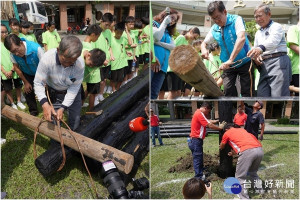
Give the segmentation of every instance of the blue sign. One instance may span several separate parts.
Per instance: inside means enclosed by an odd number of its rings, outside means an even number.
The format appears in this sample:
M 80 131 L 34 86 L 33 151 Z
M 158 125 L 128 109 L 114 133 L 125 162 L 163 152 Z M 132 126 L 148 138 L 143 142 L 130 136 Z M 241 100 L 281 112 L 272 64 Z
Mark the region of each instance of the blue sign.
M 232 177 L 227 178 L 224 182 L 223 187 L 226 193 L 231 194 L 239 194 L 242 190 L 241 184 L 240 183 L 237 178 Z

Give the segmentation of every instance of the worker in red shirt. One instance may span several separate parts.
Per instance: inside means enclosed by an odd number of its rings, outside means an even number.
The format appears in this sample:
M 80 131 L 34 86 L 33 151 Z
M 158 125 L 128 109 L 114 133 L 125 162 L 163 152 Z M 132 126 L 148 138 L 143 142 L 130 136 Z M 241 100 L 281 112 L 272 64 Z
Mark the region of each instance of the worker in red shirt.
M 159 125 L 163 124 L 162 123 L 161 121 L 160 123 L 158 116 L 156 115 L 155 114 L 152 108 L 150 110 L 150 119 L 151 131 L 151 135 L 153 147 L 157 146 L 156 145 L 155 138 L 155 134 L 157 134 L 158 140 L 160 144 L 160 145 L 164 145 L 162 141 L 162 139 L 160 135 L 160 130 Z
M 245 124 L 247 120 L 247 115 L 244 111 L 241 105 L 238 106 L 238 111 L 234 117 L 234 124 L 241 126 L 239 127 L 244 127 Z
M 264 154 L 261 143 L 258 140 L 253 134 L 249 133 L 243 128 L 234 128 L 238 127 L 233 124 L 227 124 L 225 127 L 226 131 L 223 136 L 220 146 L 220 149 L 224 149 L 227 142 L 232 147 L 232 151 L 228 153 L 228 156 L 232 156 L 234 153 L 238 154 L 238 159 L 237 163 L 235 176 L 239 181 L 242 187 L 242 190 L 240 194 L 238 194 L 239 198 L 244 199 L 249 199 L 249 196 L 246 190 L 244 190 L 244 185 L 248 174 L 251 178 L 251 182 L 254 183 L 253 181 L 259 179 L 257 172 L 260 164 L 262 160 Z
M 225 122 L 222 123 L 219 127 L 213 124 L 218 122 L 218 120 L 208 120 L 212 107 L 209 103 L 205 102 L 203 102 L 200 108 L 196 110 L 193 116 L 191 123 L 191 131 L 190 136 L 191 140 L 188 143 L 189 149 L 191 150 L 193 158 L 193 165 L 195 173 L 195 177 L 203 180 L 206 178 L 203 174 L 203 141 L 206 135 L 206 127 L 208 127 L 215 130 L 222 130 L 225 124 Z

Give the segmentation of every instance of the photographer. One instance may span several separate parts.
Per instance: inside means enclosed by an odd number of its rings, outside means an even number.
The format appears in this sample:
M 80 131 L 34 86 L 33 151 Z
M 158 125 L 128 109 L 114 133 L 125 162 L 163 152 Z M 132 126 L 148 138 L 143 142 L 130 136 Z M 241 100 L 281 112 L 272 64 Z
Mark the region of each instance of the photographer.
M 201 199 L 205 194 L 206 191 L 208 194 L 208 199 L 212 199 L 212 186 L 211 182 L 209 182 L 206 184 L 200 179 L 195 177 L 186 181 L 186 182 L 183 187 L 182 192 L 185 199 Z

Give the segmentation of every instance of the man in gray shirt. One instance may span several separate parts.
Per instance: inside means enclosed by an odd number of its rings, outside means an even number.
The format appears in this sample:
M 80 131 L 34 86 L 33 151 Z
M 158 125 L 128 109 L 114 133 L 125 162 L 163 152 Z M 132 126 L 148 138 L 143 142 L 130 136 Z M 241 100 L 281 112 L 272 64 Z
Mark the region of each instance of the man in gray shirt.
M 262 4 L 255 9 L 254 14 L 256 22 L 261 28 L 256 32 L 255 36 L 254 47 L 248 52 L 247 56 L 254 58 L 256 63 L 261 66 L 259 69 L 260 74 L 260 78 L 257 91 L 257 96 L 262 97 L 271 97 L 290 96 L 289 87 L 292 75 L 291 72 L 291 63 L 289 58 L 287 55 L 287 47 L 285 37 L 285 33 L 281 25 L 271 20 L 271 13 L 270 8 L 266 5 Z
M 82 49 L 82 44 L 78 38 L 74 36 L 67 36 L 62 39 L 58 48 L 56 49 L 52 49 L 46 52 L 40 61 L 34 81 L 34 85 L 35 93 L 42 106 L 45 119 L 52 122 L 52 115 L 56 117 L 58 120 L 62 120 L 64 110 L 68 109 L 68 123 L 71 129 L 74 130 L 78 127 L 80 122 L 81 102 L 80 87 L 83 80 L 84 70 L 84 62 L 82 57 L 80 57 Z M 54 108 L 51 107 L 48 101 L 45 91 L 46 84 L 48 89 L 50 98 Z

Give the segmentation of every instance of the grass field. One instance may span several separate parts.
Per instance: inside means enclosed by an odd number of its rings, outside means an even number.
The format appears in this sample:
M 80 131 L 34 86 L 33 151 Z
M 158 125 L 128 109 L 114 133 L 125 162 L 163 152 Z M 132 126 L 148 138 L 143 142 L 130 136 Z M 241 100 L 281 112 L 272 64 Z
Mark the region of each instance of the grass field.
M 278 194 L 271 190 L 270 193 L 260 194 L 253 193 L 249 196 L 254 199 L 299 199 L 299 134 L 290 134 L 278 135 L 266 134 L 262 142 L 264 153 L 264 157 L 259 170 L 258 174 L 263 181 L 272 179 L 274 183 L 272 189 L 276 190 Z M 177 161 L 178 158 L 186 156 L 190 151 L 188 147 L 186 138 L 163 138 L 164 146 L 157 146 L 151 149 L 151 169 L 150 173 L 151 179 L 151 199 L 183 199 L 182 192 L 182 188 L 186 180 L 193 177 L 195 173 L 186 171 L 178 173 L 169 173 L 168 170 L 173 166 L 180 164 Z M 204 139 L 204 153 L 212 155 L 218 154 L 218 134 L 211 134 Z M 223 188 L 224 178 L 217 181 L 212 181 L 213 191 L 213 199 L 234 199 L 236 196 L 224 192 Z M 285 193 L 285 183 L 286 179 L 290 179 L 294 180 L 294 186 L 293 193 L 291 193 L 292 189 L 286 189 L 289 193 Z M 283 180 L 284 186 L 282 190 L 275 188 L 275 180 Z M 207 199 L 207 194 L 203 197 Z

